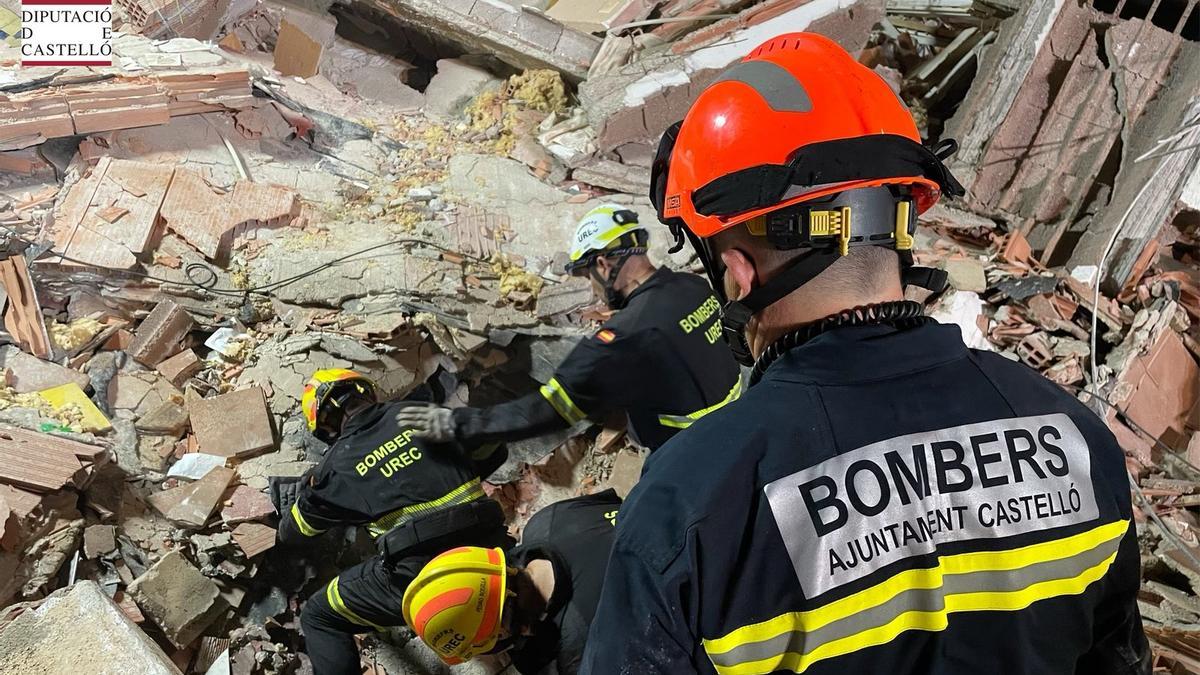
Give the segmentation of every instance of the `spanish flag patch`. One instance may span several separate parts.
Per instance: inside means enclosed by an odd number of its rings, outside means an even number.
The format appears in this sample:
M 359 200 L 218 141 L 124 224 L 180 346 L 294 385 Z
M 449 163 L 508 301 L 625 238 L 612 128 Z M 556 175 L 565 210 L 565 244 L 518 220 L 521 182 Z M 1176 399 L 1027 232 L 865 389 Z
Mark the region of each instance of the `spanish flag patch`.
M 600 341 L 606 344 L 613 342 L 616 336 L 612 330 L 608 329 L 602 329 L 596 333 L 595 338 Z

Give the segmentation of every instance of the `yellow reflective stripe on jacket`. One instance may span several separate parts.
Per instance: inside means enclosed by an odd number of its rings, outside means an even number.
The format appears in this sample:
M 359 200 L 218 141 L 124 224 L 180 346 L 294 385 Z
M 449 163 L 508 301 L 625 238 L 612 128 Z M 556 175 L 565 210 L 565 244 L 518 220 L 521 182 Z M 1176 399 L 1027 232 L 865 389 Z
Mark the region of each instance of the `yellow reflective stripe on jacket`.
M 373 537 L 377 537 L 404 523 L 412 520 L 417 517 L 450 507 L 470 502 L 485 497 L 480 479 L 476 478 L 460 486 L 438 499 L 404 507 L 388 514 L 367 525 L 368 533 Z
M 573 425 L 586 418 L 586 414 L 576 406 L 560 382 L 554 377 L 549 382 L 540 388 L 540 393 L 569 425 Z
M 685 429 L 704 416 L 738 399 L 741 392 L 741 382 L 740 377 L 723 400 L 713 405 L 685 415 L 659 415 L 658 420 L 661 425 L 674 428 Z
M 1122 536 L 1128 531 L 1129 521 L 1123 519 L 1065 538 L 1009 550 L 977 552 L 941 557 L 936 567 L 903 571 L 875 586 L 811 611 L 787 613 L 763 622 L 739 628 L 719 638 L 701 641 L 719 675 L 763 675 L 781 670 L 802 673 L 815 662 L 886 643 L 907 630 L 944 631 L 953 612 L 1021 610 L 1042 599 L 1080 593 L 1105 574 L 1115 558 Z
M 384 632 L 385 628 L 366 620 L 361 617 L 346 605 L 339 591 L 338 586 L 339 577 L 335 577 L 326 587 L 326 598 L 331 607 L 340 615 L 349 621 L 358 625 L 374 628 L 377 631 Z
M 312 527 L 305 519 L 298 507 L 298 503 L 293 503 L 291 510 L 291 514 L 300 532 L 305 536 L 316 536 L 326 531 Z

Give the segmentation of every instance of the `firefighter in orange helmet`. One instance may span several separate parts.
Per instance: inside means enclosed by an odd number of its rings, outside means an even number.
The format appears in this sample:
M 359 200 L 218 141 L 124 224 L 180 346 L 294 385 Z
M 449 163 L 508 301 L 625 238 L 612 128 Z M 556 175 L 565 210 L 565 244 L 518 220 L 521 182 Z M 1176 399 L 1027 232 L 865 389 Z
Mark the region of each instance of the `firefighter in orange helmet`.
M 697 99 L 680 125 L 666 133 L 654 166 L 652 196 L 664 221 L 694 245 L 722 299 L 725 334 L 754 369 L 744 396 L 678 435 L 652 455 L 621 513 L 583 663 L 584 674 L 839 675 L 1149 673 L 1150 655 L 1138 612 L 1139 554 L 1122 451 L 1102 420 L 1060 388 L 1024 365 L 964 346 L 958 328 L 925 318 L 920 305 L 904 301 L 904 284 L 939 286 L 939 274 L 911 265 L 917 213 L 963 190 L 942 162 L 953 143 L 925 148 L 905 107 L 883 80 L 825 37 L 799 32 L 770 39 L 723 73 Z

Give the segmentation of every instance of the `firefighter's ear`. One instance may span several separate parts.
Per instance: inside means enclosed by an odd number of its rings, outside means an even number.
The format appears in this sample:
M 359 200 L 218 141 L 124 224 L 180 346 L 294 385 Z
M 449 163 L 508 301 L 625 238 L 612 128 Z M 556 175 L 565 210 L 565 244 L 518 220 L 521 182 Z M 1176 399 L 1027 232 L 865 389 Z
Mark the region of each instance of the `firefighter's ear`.
M 613 264 L 611 260 L 604 256 L 597 256 L 592 264 L 593 264 L 601 277 L 607 279 Z
M 732 248 L 724 251 L 720 254 L 725 270 L 723 282 L 726 295 L 730 300 L 739 300 L 745 297 L 755 287 L 757 276 L 756 266 L 752 258 L 736 248 Z

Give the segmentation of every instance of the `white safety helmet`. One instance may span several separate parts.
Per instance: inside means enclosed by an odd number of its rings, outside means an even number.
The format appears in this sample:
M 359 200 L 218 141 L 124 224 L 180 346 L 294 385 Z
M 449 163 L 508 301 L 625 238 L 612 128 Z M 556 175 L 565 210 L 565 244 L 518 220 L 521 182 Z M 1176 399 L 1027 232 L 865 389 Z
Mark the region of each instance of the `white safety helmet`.
M 605 204 L 592 209 L 581 219 L 573 236 L 566 271 L 573 274 L 581 273 L 599 256 L 624 256 L 645 253 L 649 235 L 647 230 L 638 223 L 638 216 L 636 212 L 616 204 Z

